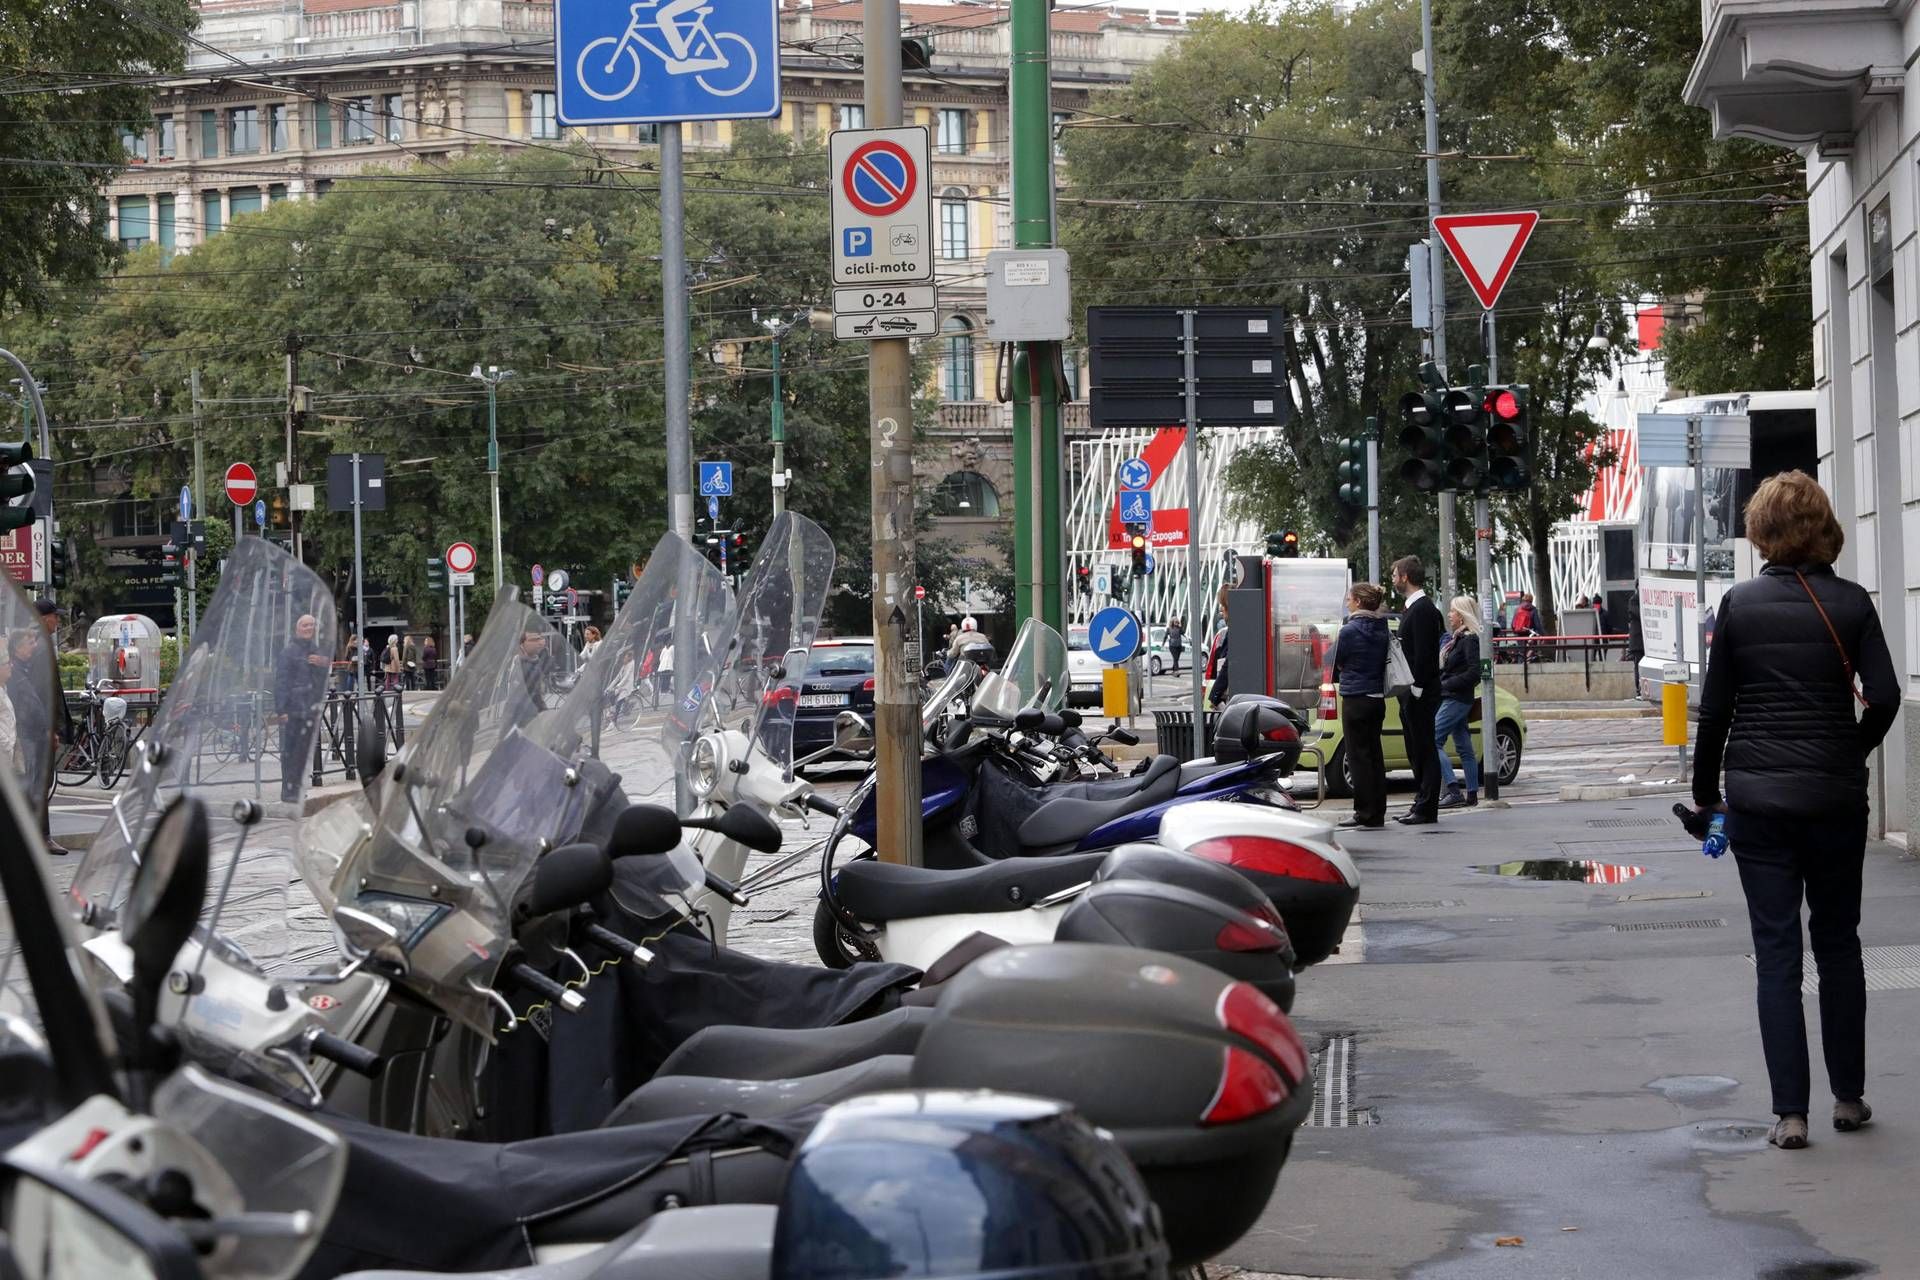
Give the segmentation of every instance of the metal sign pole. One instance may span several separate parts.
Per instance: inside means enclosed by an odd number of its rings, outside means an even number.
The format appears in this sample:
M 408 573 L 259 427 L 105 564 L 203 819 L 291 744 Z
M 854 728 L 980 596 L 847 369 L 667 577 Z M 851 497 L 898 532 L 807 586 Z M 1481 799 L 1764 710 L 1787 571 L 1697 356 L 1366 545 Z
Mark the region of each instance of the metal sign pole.
M 362 501 L 361 454 L 357 450 L 351 454 L 352 486 L 354 586 L 356 629 L 360 637 L 363 650 L 366 644 L 366 631 L 363 582 L 362 537 Z
M 1481 686 L 1482 745 L 1481 750 L 1481 784 L 1488 800 L 1496 800 L 1499 794 L 1499 767 L 1496 698 L 1496 687 L 1491 660 L 1494 610 L 1491 553 L 1491 518 L 1488 500 L 1483 492 L 1476 496 L 1474 506 L 1476 562 L 1476 577 L 1480 596 L 1483 671 Z M 1494 314 L 1490 309 L 1485 315 L 1485 346 L 1489 381 L 1498 382 L 1497 339 Z
M 1379 482 L 1379 438 L 1371 433 L 1366 440 L 1368 543 L 1368 581 L 1375 584 L 1381 582 Z
M 1202 616 L 1200 488 L 1195 331 L 1195 310 L 1182 309 L 1182 338 L 1186 472 L 1188 495 L 1188 604 L 1190 624 L 1197 627 Z M 1190 759 L 1198 759 L 1207 754 L 1204 745 L 1204 660 L 1196 660 L 1193 666 L 1191 687 L 1193 728 Z
M 1687 421 L 1687 439 L 1694 480 L 1694 557 L 1695 562 L 1697 655 L 1700 675 L 1699 687 L 1703 689 L 1707 662 L 1706 581 L 1704 558 L 1705 535 L 1704 448 L 1702 417 L 1691 414 Z

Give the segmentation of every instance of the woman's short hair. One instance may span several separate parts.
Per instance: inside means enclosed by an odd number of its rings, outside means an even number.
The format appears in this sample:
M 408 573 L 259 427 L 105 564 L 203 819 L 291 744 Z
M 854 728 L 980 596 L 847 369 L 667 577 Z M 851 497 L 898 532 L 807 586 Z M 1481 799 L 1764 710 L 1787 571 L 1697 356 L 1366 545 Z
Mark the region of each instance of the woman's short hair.
M 1360 609 L 1369 611 L 1379 609 L 1384 601 L 1386 592 L 1378 585 L 1370 582 L 1361 582 L 1353 585 L 1349 593 L 1354 602 Z
M 1745 507 L 1746 535 L 1765 560 L 1773 563 L 1831 565 L 1840 555 L 1846 538 L 1826 493 L 1813 477 L 1802 471 L 1786 471 L 1763 481 Z

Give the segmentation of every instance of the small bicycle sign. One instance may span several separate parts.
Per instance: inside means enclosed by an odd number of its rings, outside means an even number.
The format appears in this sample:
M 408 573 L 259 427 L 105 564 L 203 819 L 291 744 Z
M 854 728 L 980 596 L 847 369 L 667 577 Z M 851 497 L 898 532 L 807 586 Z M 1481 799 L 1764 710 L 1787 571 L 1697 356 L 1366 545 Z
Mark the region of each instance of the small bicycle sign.
M 707 22 L 715 7 L 696 0 L 643 0 L 630 6 L 630 22 L 620 37 L 606 36 L 588 43 L 581 51 L 574 69 L 578 85 L 589 96 L 604 103 L 625 100 L 640 84 L 644 69 L 640 49 L 644 48 L 660 60 L 667 75 L 689 75 L 710 94 L 719 97 L 735 96 L 754 82 L 759 60 L 749 39 L 731 31 L 712 32 Z M 690 13 L 690 20 L 682 24 L 680 17 Z M 647 37 L 651 31 L 662 43 Z M 647 20 L 649 10 L 657 11 Z

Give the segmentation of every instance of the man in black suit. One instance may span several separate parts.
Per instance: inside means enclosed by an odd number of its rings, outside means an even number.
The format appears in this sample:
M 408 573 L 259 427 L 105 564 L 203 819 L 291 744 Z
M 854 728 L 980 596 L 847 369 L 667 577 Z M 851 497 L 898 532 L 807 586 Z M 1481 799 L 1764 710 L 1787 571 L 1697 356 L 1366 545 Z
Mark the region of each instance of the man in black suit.
M 1399 702 L 1407 758 L 1415 774 L 1417 790 L 1409 812 L 1396 819 L 1402 824 L 1417 825 L 1437 822 L 1440 783 L 1435 743 L 1435 722 L 1441 699 L 1439 683 L 1439 652 L 1444 629 L 1443 615 L 1425 592 L 1425 570 L 1419 558 L 1410 556 L 1397 560 L 1392 567 L 1393 584 L 1405 601 L 1398 634 L 1418 695 L 1403 695 Z

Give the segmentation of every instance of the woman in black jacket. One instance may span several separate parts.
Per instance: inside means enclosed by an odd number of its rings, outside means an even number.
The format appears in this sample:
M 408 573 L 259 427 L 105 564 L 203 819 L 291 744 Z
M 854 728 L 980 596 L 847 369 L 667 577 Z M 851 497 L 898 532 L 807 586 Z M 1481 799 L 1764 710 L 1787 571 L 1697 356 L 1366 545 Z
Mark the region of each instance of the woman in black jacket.
M 1435 720 L 1435 740 L 1439 774 L 1445 793 L 1437 805 L 1441 809 L 1476 806 L 1480 776 L 1469 722 L 1480 683 L 1479 604 L 1473 596 L 1463 594 L 1452 599 L 1447 618 L 1448 633 L 1441 646 L 1440 665 L 1441 704 Z M 1447 748 L 1450 737 L 1458 750 L 1465 778 L 1464 790 L 1447 755 Z
M 1868 761 L 1899 712 L 1900 690 L 1878 617 L 1864 588 L 1833 573 L 1845 536 L 1821 487 L 1804 472 L 1789 472 L 1764 481 L 1746 507 L 1746 534 L 1767 562 L 1759 576 L 1734 586 L 1719 604 L 1701 702 L 1693 797 L 1700 813 L 1722 810 L 1747 903 L 1755 949 L 1759 1022 L 1777 1122 L 1768 1139 L 1779 1148 L 1796 1149 L 1807 1145 L 1810 1074 L 1802 1001 L 1801 899 L 1808 905 L 1811 948 L 1817 965 L 1823 1046 L 1837 1130 L 1855 1131 L 1872 1117 L 1863 1096 L 1866 992 L 1858 930 L 1868 809 Z M 1726 796 L 1718 791 L 1724 756 Z
M 1345 768 L 1351 780 L 1354 805 L 1353 814 L 1338 825 L 1348 828 L 1383 829 L 1386 815 L 1386 777 L 1380 737 L 1384 720 L 1389 630 L 1383 606 L 1386 592 L 1375 583 L 1355 583 L 1347 598 L 1348 617 L 1339 632 L 1331 662 L 1336 679 Z

